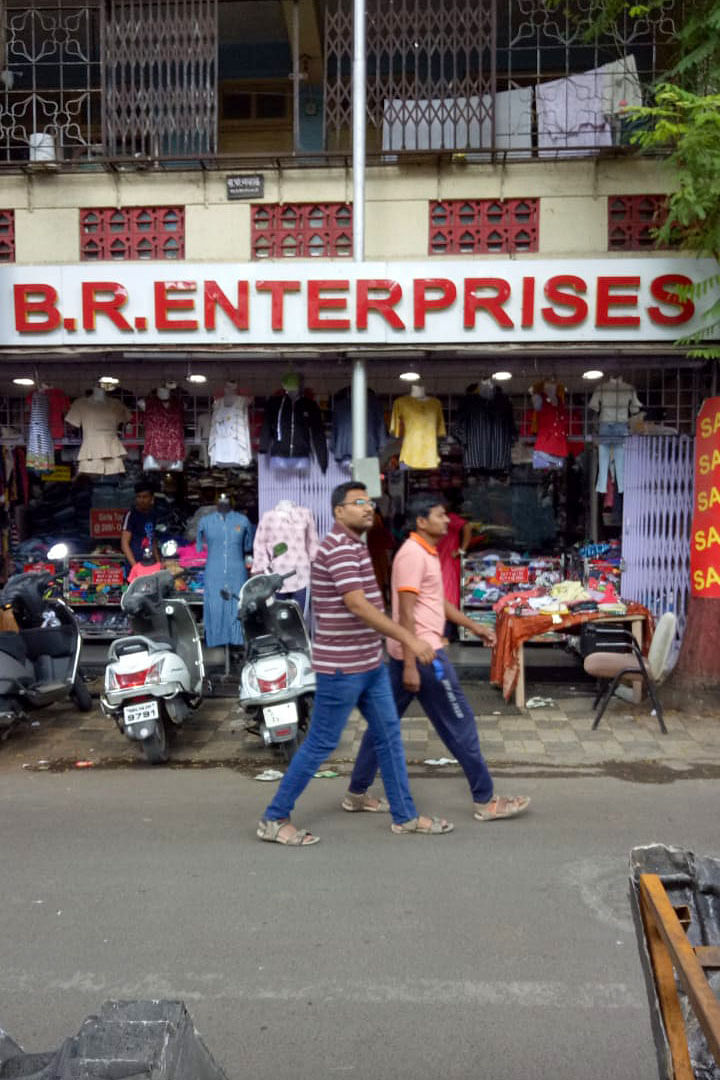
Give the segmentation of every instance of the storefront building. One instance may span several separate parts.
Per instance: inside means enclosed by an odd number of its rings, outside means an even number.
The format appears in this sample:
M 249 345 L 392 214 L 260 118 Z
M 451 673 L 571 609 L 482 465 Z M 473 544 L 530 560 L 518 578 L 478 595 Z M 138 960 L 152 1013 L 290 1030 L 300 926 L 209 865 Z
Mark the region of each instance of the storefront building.
M 354 262 L 348 59 L 352 35 L 347 4 L 326 5 L 319 21 L 308 5 L 195 2 L 180 4 L 64 4 L 11 4 L 5 14 L 5 69 L 0 74 L 0 423 L 4 463 L 3 545 L 5 575 L 65 537 L 75 552 L 69 597 L 84 608 L 87 633 L 117 632 L 121 561 L 91 553 L 104 543 L 117 550 L 119 523 L 142 473 L 152 473 L 167 530 L 189 545 L 188 524 L 224 490 L 255 524 L 282 499 L 310 508 L 320 536 L 330 523 L 329 491 L 350 475 L 349 388 L 353 362 L 365 359 L 368 385 L 368 457 L 378 456 L 388 544 L 410 493 L 426 489 L 452 498 L 475 527 L 475 551 L 494 550 L 522 573 L 588 574 L 587 544 L 615 544 L 595 554 L 624 559 L 623 595 L 654 610 L 685 612 L 694 419 L 710 384 L 707 371 L 674 342 L 699 325 L 703 310 L 672 289 L 708 277 L 710 266 L 654 246 L 652 232 L 674 180 L 663 161 L 630 152 L 628 109 L 662 67 L 672 18 L 585 49 L 538 3 L 530 13 L 456 2 L 414 11 L 410 46 L 395 15 L 371 12 L 364 262 Z M 63 421 L 72 401 L 83 400 L 101 381 L 107 398 L 123 404 L 121 466 L 94 473 L 83 466 L 85 430 Z M 152 452 L 158 387 L 180 419 L 182 455 L 158 460 Z M 463 599 L 484 619 L 500 583 L 469 555 L 463 566 Z M 58 411 L 50 461 L 33 458 L 33 394 Z M 221 404 L 237 409 L 241 435 L 221 449 L 213 415 Z M 139 19 L 167 55 L 163 72 L 133 30 Z M 184 71 L 179 59 L 190 47 L 195 61 Z M 202 592 L 202 567 L 191 585 Z M 175 36 L 154 24 L 165 18 Z

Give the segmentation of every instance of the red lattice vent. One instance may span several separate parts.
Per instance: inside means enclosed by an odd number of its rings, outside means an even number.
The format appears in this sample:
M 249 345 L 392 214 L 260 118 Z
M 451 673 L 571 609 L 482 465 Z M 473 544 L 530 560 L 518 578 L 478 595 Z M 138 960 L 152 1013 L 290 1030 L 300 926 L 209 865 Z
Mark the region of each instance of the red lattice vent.
M 608 198 L 608 250 L 645 250 L 657 247 L 653 231 L 663 224 L 667 217 L 667 195 L 623 195 Z
M 14 210 L 0 210 L 0 263 L 9 263 L 15 261 L 15 231 Z
M 81 259 L 85 261 L 112 260 L 179 260 L 185 257 L 185 207 L 164 207 L 143 207 L 88 209 L 80 209 L 80 241 Z
M 429 255 L 538 252 L 539 198 L 501 200 L 493 199 L 432 201 L 429 207 Z
M 347 203 L 323 203 L 287 204 L 256 204 L 252 206 L 251 231 L 252 259 L 257 260 L 276 258 L 351 257 L 353 249 L 353 218 L 352 205 Z

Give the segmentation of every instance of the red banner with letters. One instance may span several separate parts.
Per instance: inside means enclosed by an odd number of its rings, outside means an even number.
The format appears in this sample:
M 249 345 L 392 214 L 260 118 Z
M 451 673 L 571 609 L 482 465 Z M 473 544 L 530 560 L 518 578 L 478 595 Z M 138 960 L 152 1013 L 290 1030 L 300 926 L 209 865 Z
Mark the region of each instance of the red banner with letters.
M 92 571 L 92 581 L 94 585 L 105 586 L 115 586 L 124 584 L 124 575 L 122 566 L 113 566 L 96 569 Z
M 127 510 L 120 508 L 90 508 L 90 534 L 92 538 L 119 539 L 121 534 L 123 521 Z
M 696 431 L 694 497 L 690 562 L 692 595 L 707 598 L 720 598 L 720 396 L 705 400 L 697 418 Z

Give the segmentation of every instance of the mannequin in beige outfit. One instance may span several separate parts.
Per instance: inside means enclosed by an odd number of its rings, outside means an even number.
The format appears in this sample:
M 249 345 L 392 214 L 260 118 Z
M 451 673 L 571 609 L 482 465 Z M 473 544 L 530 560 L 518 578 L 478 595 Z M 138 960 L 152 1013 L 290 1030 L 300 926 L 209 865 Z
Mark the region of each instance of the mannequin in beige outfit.
M 129 422 L 130 412 L 122 402 L 107 397 L 103 388 L 94 387 L 91 396 L 75 399 L 64 421 L 74 428 L 82 428 L 83 439 L 78 455 L 78 472 L 99 475 L 115 475 L 125 472 L 124 459 L 126 451 L 118 436 L 118 424 Z

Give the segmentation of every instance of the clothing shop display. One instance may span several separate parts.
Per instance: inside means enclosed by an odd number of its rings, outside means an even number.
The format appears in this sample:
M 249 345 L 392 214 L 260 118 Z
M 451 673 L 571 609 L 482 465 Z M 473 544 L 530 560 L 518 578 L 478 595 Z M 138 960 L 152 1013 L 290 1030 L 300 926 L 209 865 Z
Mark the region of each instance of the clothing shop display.
M 339 462 L 352 457 L 352 428 L 351 387 L 345 387 L 332 396 L 332 431 L 331 440 L 333 457 Z M 366 405 L 367 427 L 367 443 L 366 456 L 373 457 L 378 456 L 388 439 L 382 408 L 374 392 L 368 388 Z
M 211 466 L 248 466 L 252 459 L 249 425 L 249 407 L 252 400 L 248 397 L 231 393 L 216 399 L 212 409 L 208 441 L 209 462 Z
M 390 432 L 395 437 L 402 437 L 402 447 L 400 453 L 400 462 L 413 469 L 435 469 L 440 461 L 437 446 L 438 438 L 445 436 L 446 431 L 441 402 L 436 397 L 422 396 L 412 393 L 395 399 L 392 410 Z
M 517 437 L 511 402 L 507 395 L 496 385 L 481 383 L 477 391 L 465 393 L 459 402 L 456 422 L 451 432 L 463 448 L 463 463 L 466 469 L 479 469 L 506 472 L 510 469 L 512 444 Z
M 537 431 L 532 460 L 533 468 L 538 469 L 556 468 L 562 466 L 569 451 L 568 439 L 569 415 L 564 400 L 564 390 L 550 381 L 537 388 L 537 392 L 533 393 L 534 425 Z
M 318 406 L 311 398 L 293 393 L 284 393 L 266 399 L 264 420 L 259 443 L 260 454 L 269 454 L 273 468 L 288 467 L 291 471 L 309 469 L 312 451 L 322 471 L 326 472 L 328 461 L 328 451 L 321 411 Z
M 185 456 L 184 419 L 182 404 L 178 397 L 159 390 L 145 401 L 144 420 L 145 441 L 143 449 L 143 467 L 146 471 L 162 469 L 181 470 Z
M 99 475 L 114 475 L 125 472 L 124 457 L 128 453 L 118 437 L 117 426 L 130 420 L 130 412 L 122 402 L 93 392 L 93 396 L 75 399 L 64 421 L 74 428 L 82 428 L 83 439 L 78 455 L 78 472 Z
M 55 461 L 53 440 L 50 428 L 49 415 L 49 403 L 48 398 L 42 390 L 36 390 L 30 397 L 31 406 L 27 440 L 27 468 L 37 472 L 50 472 L 54 467 Z
M 263 513 L 257 528 L 253 544 L 253 573 L 272 572 L 282 574 L 294 572 L 284 583 L 285 591 L 296 592 L 304 589 L 309 585 L 311 564 L 315 557 L 319 544 L 314 517 L 310 510 L 289 500 L 280 500 L 273 509 Z M 286 545 L 287 550 L 280 555 L 273 555 L 273 549 L 280 544 Z
M 237 594 L 248 577 L 245 561 L 246 556 L 252 551 L 252 525 L 244 514 L 230 510 L 223 512 L 217 510 L 212 514 L 206 515 L 199 521 L 196 546 L 199 553 L 206 544 L 208 552 L 204 578 L 205 583 L 203 615 L 205 638 L 207 646 L 230 645 L 240 645 L 243 641 L 241 626 L 237 616 Z M 232 594 L 227 601 L 221 595 L 221 590 L 228 590 Z
M 599 414 L 598 441 L 598 472 L 595 491 L 606 494 L 611 460 L 614 467 L 616 489 L 620 493 L 624 492 L 624 468 L 625 440 L 629 432 L 628 419 L 643 408 L 642 404 L 638 398 L 634 387 L 626 382 L 620 377 L 611 377 L 600 385 L 593 394 L 587 407 Z
M 47 401 L 48 413 L 48 426 L 53 440 L 58 441 L 63 440 L 65 433 L 65 423 L 64 418 L 71 405 L 70 399 L 63 390 L 41 383 L 39 387 L 28 396 L 27 400 L 31 407 L 32 413 L 32 401 L 36 394 L 43 394 Z

